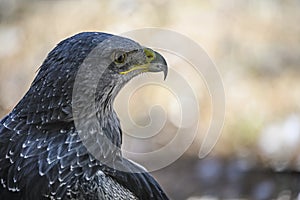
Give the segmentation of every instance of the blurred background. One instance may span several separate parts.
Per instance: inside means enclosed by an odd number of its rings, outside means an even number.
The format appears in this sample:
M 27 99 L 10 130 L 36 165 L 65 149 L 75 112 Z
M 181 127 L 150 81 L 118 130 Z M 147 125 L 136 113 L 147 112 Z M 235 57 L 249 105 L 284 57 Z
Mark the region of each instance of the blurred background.
M 45 0 L 0 0 L 0 117 L 5 116 L 24 95 L 46 55 L 59 41 L 76 33 L 84 31 L 100 31 L 118 34 L 135 29 L 149 27 L 167 28 L 187 36 L 202 46 L 216 65 L 223 79 L 226 97 L 226 115 L 222 133 L 212 152 L 202 160 L 198 156 L 200 145 L 208 128 L 211 116 L 211 100 L 202 77 L 193 76 L 187 62 L 162 52 L 167 59 L 170 68 L 177 69 L 192 82 L 199 103 L 200 112 L 196 122 L 200 122 L 198 133 L 193 143 L 179 160 L 153 174 L 172 199 L 297 199 L 300 191 L 300 41 L 300 0 L 266 0 L 262 1 L 238 0 L 179 1 L 165 0 L 144 1 L 140 0 L 115 0 L 111 1 L 89 0 L 67 0 L 63 1 Z M 173 105 L 171 96 L 153 86 L 137 91 L 131 98 L 128 108 L 134 121 L 141 126 L 149 123 L 149 111 L 155 103 L 161 105 Z M 185 130 L 185 134 L 189 134 L 190 127 L 178 127 L 177 106 L 166 106 L 166 122 L 161 131 L 164 135 L 159 135 L 154 142 L 140 144 L 125 138 L 124 147 L 143 152 L 165 145 L 177 130 Z M 124 95 L 120 94 L 115 106 L 120 116 L 127 111 L 122 104 Z M 131 121 L 121 118 L 123 127 L 130 127 Z M 177 81 L 169 76 L 170 81 Z

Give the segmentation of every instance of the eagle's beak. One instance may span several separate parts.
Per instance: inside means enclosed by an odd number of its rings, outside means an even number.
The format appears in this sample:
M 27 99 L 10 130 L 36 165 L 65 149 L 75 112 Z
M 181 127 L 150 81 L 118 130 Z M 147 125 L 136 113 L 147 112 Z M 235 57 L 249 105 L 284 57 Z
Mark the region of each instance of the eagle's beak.
M 143 50 L 146 56 L 146 63 L 139 65 L 132 66 L 129 70 L 118 72 L 123 75 L 124 75 L 136 70 L 139 70 L 139 72 L 161 72 L 161 70 L 164 74 L 164 79 L 165 81 L 168 71 L 168 69 L 166 61 L 161 54 L 158 53 L 149 48 L 144 48 Z
M 161 70 L 164 74 L 164 79 L 165 81 L 168 71 L 167 63 L 163 56 L 157 52 L 153 51 L 153 50 L 148 48 L 144 48 L 145 56 L 146 54 L 149 63 L 148 68 L 148 72 L 161 72 Z

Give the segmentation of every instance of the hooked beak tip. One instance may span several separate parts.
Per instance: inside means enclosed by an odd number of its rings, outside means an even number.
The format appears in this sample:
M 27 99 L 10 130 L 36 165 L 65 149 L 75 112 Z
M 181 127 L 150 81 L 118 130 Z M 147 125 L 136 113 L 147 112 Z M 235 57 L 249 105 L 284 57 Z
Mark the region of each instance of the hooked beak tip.
M 163 72 L 164 75 L 164 79 L 165 81 L 168 73 L 168 68 L 167 63 L 163 56 L 160 54 L 154 51 L 155 55 L 155 58 L 149 63 L 151 63 L 149 67 L 149 71 L 152 72 Z

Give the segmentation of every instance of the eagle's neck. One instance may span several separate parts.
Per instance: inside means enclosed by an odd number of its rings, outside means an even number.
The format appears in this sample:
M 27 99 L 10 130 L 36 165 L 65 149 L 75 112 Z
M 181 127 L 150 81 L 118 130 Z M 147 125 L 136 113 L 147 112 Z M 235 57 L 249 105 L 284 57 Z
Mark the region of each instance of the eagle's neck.
M 116 113 L 113 108 L 113 103 L 115 98 L 117 94 L 120 89 L 112 84 L 106 85 L 101 84 L 101 87 L 97 88 L 95 100 L 94 109 L 95 114 L 90 115 L 87 119 L 83 119 L 83 122 L 81 124 L 83 128 L 81 133 L 84 133 L 82 137 L 83 142 L 91 154 L 92 153 L 97 159 L 102 161 L 113 162 L 117 156 L 121 155 L 121 151 L 122 135 L 119 120 Z

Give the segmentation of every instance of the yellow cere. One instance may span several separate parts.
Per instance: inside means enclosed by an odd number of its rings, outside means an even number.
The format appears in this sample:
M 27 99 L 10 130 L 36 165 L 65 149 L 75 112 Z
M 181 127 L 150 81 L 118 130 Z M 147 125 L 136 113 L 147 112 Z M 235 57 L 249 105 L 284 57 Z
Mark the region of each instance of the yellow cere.
M 154 59 L 155 59 L 155 52 L 152 50 L 148 48 L 144 48 L 144 52 L 147 58 L 147 61 L 150 62 Z

